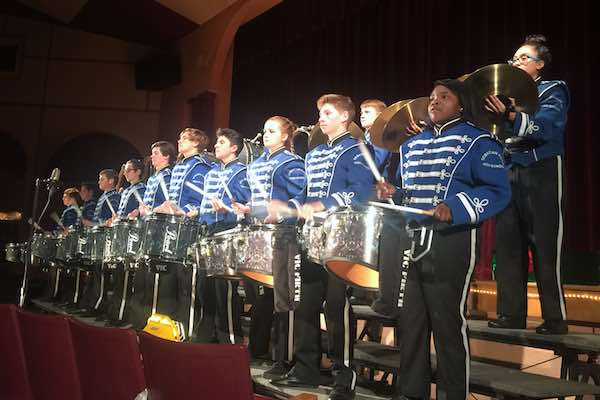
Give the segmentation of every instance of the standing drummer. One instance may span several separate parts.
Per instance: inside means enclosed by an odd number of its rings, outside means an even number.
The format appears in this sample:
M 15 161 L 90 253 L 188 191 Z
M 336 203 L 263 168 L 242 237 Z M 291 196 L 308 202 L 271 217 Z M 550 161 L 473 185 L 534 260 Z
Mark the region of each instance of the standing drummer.
M 400 146 L 400 162 L 396 177 L 396 187 L 387 183 L 377 184 L 382 198 L 394 197 L 395 202 L 429 211 L 436 222 L 435 228 L 427 228 L 427 220 L 419 218 L 415 222 L 424 227 L 414 230 L 400 318 L 402 330 L 400 371 L 399 376 L 400 390 L 397 399 L 429 398 L 432 374 L 430 361 L 431 353 L 430 345 L 433 332 L 437 358 L 436 387 L 438 399 L 463 400 L 468 396 L 470 359 L 466 315 L 466 301 L 476 257 L 476 229 L 481 222 L 495 215 L 507 205 L 510 198 L 510 189 L 505 171 L 501 146 L 489 132 L 482 130 L 463 120 L 465 97 L 463 82 L 449 79 L 435 82 L 427 110 L 433 125 L 405 142 Z
M 214 233 L 234 227 L 237 223 L 237 216 L 231 207 L 234 201 L 244 203 L 248 202 L 250 198 L 250 189 L 246 176 L 246 165 L 239 161 L 238 157 L 243 147 L 243 139 L 237 131 L 227 128 L 217 129 L 217 141 L 215 145 L 215 156 L 220 161 L 220 165 L 216 166 L 206 175 L 204 188 L 205 194 L 199 209 L 199 220 L 209 225 L 209 232 Z M 198 334 L 198 341 L 206 341 L 211 340 L 213 325 L 216 329 L 217 338 L 220 343 L 242 343 L 243 337 L 241 322 L 242 301 L 237 292 L 237 282 L 218 278 L 209 278 L 201 277 L 198 287 L 199 297 L 202 301 L 203 313 L 203 319 Z
M 382 100 L 376 99 L 367 99 L 360 104 L 360 122 L 362 127 L 365 131 L 365 140 L 371 148 L 374 155 L 376 165 L 381 173 L 384 171 L 390 157 L 390 153 L 387 149 L 376 146 L 372 142 L 370 134 L 370 130 L 374 122 L 381 113 L 386 108 L 386 104 Z
M 321 265 L 303 261 L 301 272 L 301 301 L 295 312 L 295 328 L 296 338 L 295 365 L 281 384 L 296 386 L 314 386 L 320 383 L 321 340 L 320 329 L 321 304 L 325 301 L 329 354 L 333 362 L 334 384 L 328 399 L 341 400 L 354 398 L 357 375 L 351 365 L 355 332 L 352 312 L 345 283 L 328 273 Z M 358 140 L 351 136 L 348 128 L 355 115 L 355 106 L 350 98 L 339 94 L 325 94 L 316 101 L 319 112 L 319 126 L 328 139 L 327 143 L 318 146 L 306 155 L 307 187 L 301 194 L 287 203 L 276 201 L 270 202 L 270 211 L 276 215 L 279 211 L 295 210 L 302 218 L 311 219 L 313 213 L 330 209 L 337 206 L 352 206 L 366 203 L 371 193 L 374 178 L 359 148 Z
M 179 160 L 172 169 L 171 178 L 168 188 L 169 199 L 154 209 L 154 212 L 178 215 L 182 216 L 198 209 L 204 196 L 192 187 L 203 189 L 206 175 L 214 165 L 203 153 L 211 142 L 209 136 L 200 129 L 192 128 L 185 128 L 180 133 L 178 142 Z M 159 302 L 162 306 L 163 312 L 179 321 L 185 322 L 189 317 L 189 312 L 191 297 L 191 268 L 187 268 L 182 264 L 177 264 L 175 268 L 175 274 L 170 273 L 162 274 L 159 295 Z
M 251 191 L 251 199 L 247 206 L 237 202 L 233 206 L 236 212 L 247 214 L 252 218 L 266 224 L 293 223 L 294 219 L 277 219 L 268 217 L 267 206 L 271 200 L 287 201 L 301 193 L 307 184 L 303 158 L 290 152 L 291 142 L 297 125 L 284 116 L 273 116 L 265 122 L 263 132 L 263 142 L 266 150 L 260 157 L 249 165 L 247 173 Z M 278 266 L 272 265 L 273 269 L 280 268 L 279 274 L 283 275 L 279 282 L 274 282 L 275 290 L 248 280 L 243 281 L 247 299 L 252 298 L 251 319 L 249 338 L 249 349 L 253 357 L 260 356 L 268 352 L 273 320 L 275 321 L 276 342 L 274 352 L 275 364 L 262 375 L 267 379 L 282 379 L 289 371 L 293 357 L 294 321 L 293 303 L 294 265 L 288 265 L 287 258 L 284 265 Z M 292 293 L 289 291 L 291 282 Z

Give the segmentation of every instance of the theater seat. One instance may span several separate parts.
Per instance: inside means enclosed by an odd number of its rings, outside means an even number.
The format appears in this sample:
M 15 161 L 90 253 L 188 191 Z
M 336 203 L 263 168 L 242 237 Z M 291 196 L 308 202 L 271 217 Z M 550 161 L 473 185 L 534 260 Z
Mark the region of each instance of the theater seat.
M 24 349 L 29 380 L 33 396 L 37 400 L 82 400 L 78 374 L 69 325 L 67 318 L 63 316 L 52 316 L 32 313 L 18 309 L 17 312 Z
M 146 387 L 141 356 L 136 333 L 132 330 L 125 329 L 98 327 L 88 325 L 71 318 L 69 320 L 83 397 L 87 400 L 132 399 Z
M 0 398 L 10 400 L 32 400 L 32 395 L 27 374 L 25 356 L 16 311 L 16 306 L 4 304 L 0 304 L 0 364 Z
M 250 375 L 249 358 L 246 348 L 240 345 L 179 343 L 164 340 L 143 332 L 139 335 L 148 390 L 152 400 L 160 400 L 184 398 L 194 398 L 210 400 L 253 400 L 252 384 Z M 258 395 L 256 399 L 266 399 Z

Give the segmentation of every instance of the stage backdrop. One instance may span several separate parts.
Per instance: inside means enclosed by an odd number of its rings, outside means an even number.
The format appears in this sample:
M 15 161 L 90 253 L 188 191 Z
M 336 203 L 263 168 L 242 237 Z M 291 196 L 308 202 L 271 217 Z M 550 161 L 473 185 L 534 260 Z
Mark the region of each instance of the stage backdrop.
M 505 62 L 521 44 L 526 34 L 542 33 L 547 36 L 554 59 L 544 78 L 566 80 L 571 91 L 572 101 L 567 128 L 566 166 L 567 170 L 566 244 L 568 249 L 594 254 L 600 247 L 600 220 L 596 206 L 600 193 L 600 169 L 593 162 L 600 147 L 600 135 L 596 132 L 599 103 L 596 96 L 598 76 L 598 36 L 592 26 L 592 1 L 570 1 L 553 8 L 547 1 L 451 1 L 433 0 L 411 1 L 389 0 L 288 0 L 241 27 L 236 38 L 231 108 L 231 127 L 238 129 L 248 137 L 254 136 L 268 116 L 278 114 L 288 116 L 301 125 L 314 124 L 317 120 L 316 99 L 323 93 L 341 93 L 351 96 L 357 105 L 366 98 L 381 98 L 389 104 L 402 99 L 428 96 L 435 79 L 460 76 L 488 64 Z

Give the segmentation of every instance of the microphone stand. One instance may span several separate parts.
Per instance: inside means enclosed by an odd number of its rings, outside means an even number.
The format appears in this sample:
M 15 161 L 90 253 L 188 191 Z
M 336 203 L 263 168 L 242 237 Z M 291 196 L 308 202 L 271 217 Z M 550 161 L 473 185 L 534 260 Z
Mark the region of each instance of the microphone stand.
M 32 239 L 35 232 L 35 223 L 31 223 L 28 239 L 25 247 L 24 268 L 22 283 L 19 293 L 18 305 L 22 308 L 24 307 L 28 289 L 28 277 L 31 264 L 31 256 L 32 258 L 31 249 Z M 35 188 L 31 218 L 32 222 L 36 221 L 36 216 L 41 181 L 38 177 L 35 183 Z M 40 221 L 48 206 L 52 197 L 56 191 L 55 182 L 48 182 L 48 198 L 46 206 L 40 215 L 37 220 Z

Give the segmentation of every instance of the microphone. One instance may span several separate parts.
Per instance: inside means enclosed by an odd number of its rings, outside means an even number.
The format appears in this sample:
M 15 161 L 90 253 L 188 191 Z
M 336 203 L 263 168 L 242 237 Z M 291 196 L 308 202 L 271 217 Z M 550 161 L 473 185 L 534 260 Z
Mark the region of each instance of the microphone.
M 42 182 L 54 184 L 55 185 L 59 183 L 60 177 L 61 172 L 59 168 L 54 168 L 51 173 L 50 177 L 47 179 L 42 180 Z

